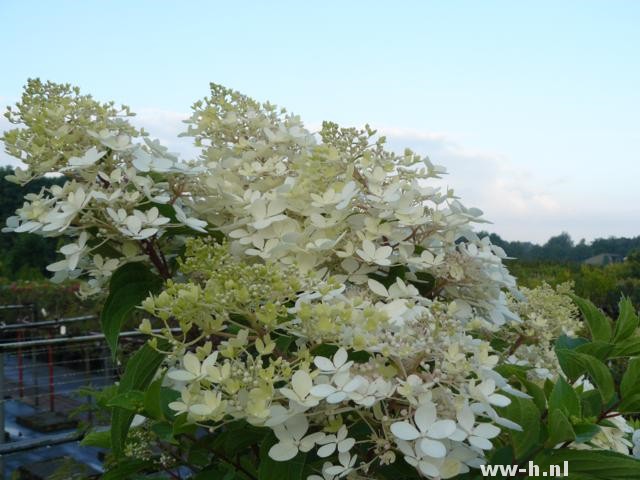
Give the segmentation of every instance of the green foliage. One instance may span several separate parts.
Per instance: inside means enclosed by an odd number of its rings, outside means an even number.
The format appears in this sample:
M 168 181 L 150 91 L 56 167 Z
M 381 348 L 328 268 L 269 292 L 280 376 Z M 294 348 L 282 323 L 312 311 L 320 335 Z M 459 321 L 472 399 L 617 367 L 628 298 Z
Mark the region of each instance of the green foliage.
M 593 443 L 602 430 L 612 426 L 609 419 L 618 416 L 622 412 L 640 412 L 640 357 L 621 354 L 623 350 L 631 350 L 627 345 L 638 340 L 637 315 L 631 302 L 624 297 L 620 303 L 620 314 L 611 327 L 612 322 L 590 302 L 578 297 L 573 297 L 589 327 L 590 339 L 562 336 L 556 342 L 555 350 L 560 364 L 568 380 L 560 377 L 553 381 L 547 380 L 543 390 L 527 381 L 526 370 L 516 367 L 502 367 L 498 370 L 531 395 L 532 400 L 512 398 L 512 404 L 500 410 L 502 415 L 523 426 L 523 432 L 510 432 L 505 448 L 513 454 L 508 464 L 526 465 L 531 458 L 542 471 L 550 465 L 568 461 L 571 478 L 609 480 L 636 478 L 640 475 L 640 461 L 632 457 L 595 448 Z M 579 443 L 591 445 L 589 451 L 567 448 Z M 579 378 L 587 377 L 595 386 L 591 391 Z
M 137 391 L 143 392 L 150 384 L 164 357 L 159 351 L 146 344 L 128 360 L 124 374 L 119 382 L 116 398 L 120 399 L 114 403 L 118 406 L 108 405 L 112 407 L 111 435 L 112 447 L 116 454 L 122 453 L 127 433 L 136 411 L 144 400 L 144 395 L 131 393 Z
M 106 300 L 101 315 L 101 321 L 103 332 L 115 358 L 119 334 L 130 313 L 150 294 L 157 292 L 162 284 L 161 279 L 150 271 L 146 266 L 140 263 L 128 263 L 119 268 L 113 275 L 110 282 L 109 295 Z
M 36 280 L 44 278 L 46 273 L 45 266 L 55 261 L 56 256 L 55 250 L 57 243 L 57 238 L 45 238 L 31 234 L 24 234 L 18 235 L 0 232 L 0 276 L 13 280 Z M 5 166 L 0 166 L 0 229 L 4 226 L 7 218 L 15 214 L 16 209 L 20 208 L 24 200 L 24 196 L 29 193 L 38 193 L 44 188 L 48 188 L 54 185 L 61 185 L 65 182 L 63 177 L 52 178 L 48 177 L 37 179 L 24 186 L 19 185 L 5 180 L 5 176 L 13 174 L 13 168 Z
M 541 471 L 548 470 L 550 465 L 563 465 L 564 460 L 568 462 L 571 478 L 583 480 L 626 480 L 640 478 L 640 461 L 628 456 L 613 452 L 604 451 L 559 449 L 557 450 L 546 450 L 535 457 L 534 462 L 539 466 Z

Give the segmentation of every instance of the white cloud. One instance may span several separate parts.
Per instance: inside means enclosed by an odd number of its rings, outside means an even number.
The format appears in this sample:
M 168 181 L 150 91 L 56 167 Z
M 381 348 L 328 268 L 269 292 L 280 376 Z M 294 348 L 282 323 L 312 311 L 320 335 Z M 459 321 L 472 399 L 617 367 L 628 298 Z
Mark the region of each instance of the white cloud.
M 534 165 L 522 166 L 503 153 L 470 149 L 450 134 L 398 128 L 380 128 L 379 133 L 386 136 L 390 147 L 399 151 L 408 146 L 421 155 L 428 155 L 434 163 L 445 166 L 449 173 L 442 179 L 442 186 L 452 187 L 465 205 L 477 207 L 485 212 L 485 218 L 494 223 L 483 227 L 512 240 L 524 240 L 543 242 L 562 231 L 568 231 L 576 240 L 583 237 L 589 239 L 610 235 L 623 236 L 638 235 L 628 218 L 640 218 L 640 208 L 634 205 L 624 206 L 607 204 L 607 199 L 594 194 L 588 184 L 582 192 L 565 193 L 563 188 L 567 181 L 567 177 L 555 176 Z M 188 113 L 152 108 L 140 108 L 132 121 L 136 126 L 145 128 L 153 138 L 157 138 L 172 151 L 187 159 L 195 158 L 199 152 L 192 144 L 192 139 L 177 136 L 187 128 L 183 121 L 189 117 Z M 0 165 L 18 163 L 4 152 L 0 152 Z M 4 117 L 0 117 L 0 131 L 10 126 Z M 307 125 L 312 130 L 320 125 L 312 124 Z
M 432 162 L 445 166 L 449 174 L 442 179 L 443 185 L 451 187 L 465 205 L 478 207 L 485 213 L 484 217 L 494 224 L 483 227 L 510 239 L 527 240 L 541 242 L 564 230 L 572 231 L 579 230 L 579 234 L 588 237 L 606 233 L 594 231 L 586 232 L 583 228 L 573 229 L 580 223 L 584 224 L 571 199 L 565 198 L 562 191 L 563 178 L 543 177 L 544 172 L 533 172 L 531 168 L 520 166 L 502 153 L 475 150 L 464 147 L 449 134 L 393 128 L 381 128 L 380 133 L 386 135 L 390 146 L 397 150 L 408 147 L 420 154 L 428 155 Z
M 137 110 L 131 109 L 136 112 L 136 116 L 132 118 L 132 123 L 138 128 L 143 127 L 148 132 L 152 138 L 156 138 L 171 151 L 179 154 L 180 158 L 189 160 L 197 157 L 200 150 L 193 146 L 192 138 L 178 137 L 178 135 L 186 130 L 185 120 L 191 115 L 185 112 L 178 112 L 154 108 L 142 108 Z

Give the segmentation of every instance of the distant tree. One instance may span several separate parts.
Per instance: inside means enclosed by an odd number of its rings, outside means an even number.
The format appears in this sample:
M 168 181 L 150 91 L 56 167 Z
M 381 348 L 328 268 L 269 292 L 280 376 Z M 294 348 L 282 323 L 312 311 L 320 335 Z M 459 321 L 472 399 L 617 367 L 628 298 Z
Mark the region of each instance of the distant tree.
M 32 279 L 46 275 L 45 266 L 53 261 L 56 256 L 55 250 L 57 243 L 56 238 L 45 238 L 33 235 L 20 235 L 0 233 L 0 274 L 10 279 Z M 22 205 L 24 195 L 28 193 L 37 193 L 42 189 L 57 184 L 62 186 L 63 178 L 44 178 L 36 180 L 23 187 L 5 180 L 5 176 L 13 173 L 13 169 L 9 167 L 0 167 L 0 228 L 5 225 L 7 217 L 15 214 L 15 210 Z

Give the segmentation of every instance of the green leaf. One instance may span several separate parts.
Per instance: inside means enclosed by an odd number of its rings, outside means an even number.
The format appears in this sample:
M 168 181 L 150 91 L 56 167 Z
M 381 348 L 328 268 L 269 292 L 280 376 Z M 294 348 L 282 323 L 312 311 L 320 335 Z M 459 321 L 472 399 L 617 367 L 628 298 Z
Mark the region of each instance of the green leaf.
M 562 333 L 558 338 L 555 343 L 555 349 L 564 349 L 573 350 L 584 344 L 590 343 L 589 340 L 581 337 L 570 337 Z
M 585 443 L 591 440 L 601 430 L 600 426 L 593 424 L 579 424 L 572 426 L 576 436 L 575 442 L 580 443 Z
M 175 444 L 177 443 L 173 435 L 174 431 L 173 425 L 167 421 L 160 421 L 155 423 L 151 426 L 151 430 L 162 440 L 169 443 Z
M 258 480 L 303 480 L 304 476 L 303 472 L 306 460 L 306 454 L 300 453 L 292 459 L 286 462 L 278 462 L 272 459 L 268 456 L 268 452 L 273 445 L 278 442 L 274 434 L 270 433 L 263 441 L 260 448 L 260 463 L 258 473 Z
M 561 443 L 575 440 L 576 436 L 571 424 L 566 415 L 561 410 L 555 409 L 549 415 L 549 437 L 545 443 L 545 447 L 552 448 Z
M 615 386 L 613 378 L 609 369 L 603 362 L 592 356 L 567 350 L 557 350 L 556 352 L 560 365 L 569 378 L 573 380 L 577 379 L 582 373 L 587 372 L 597 386 L 600 394 L 605 405 L 612 399 L 615 394 Z
M 605 405 L 611 401 L 615 394 L 615 386 L 613 378 L 609 369 L 604 363 L 592 356 L 580 354 L 580 358 L 588 373 L 595 383 Z
M 537 407 L 540 411 L 544 411 L 547 406 L 546 397 L 544 392 L 542 388 L 533 382 L 522 378 L 521 382 L 526 389 L 528 394 L 531 395 L 533 401 Z
M 636 393 L 622 400 L 620 404 L 616 410 L 622 413 L 640 413 L 640 393 Z
M 162 378 L 159 378 L 150 384 L 144 395 L 143 403 L 145 412 L 149 418 L 160 420 L 165 419 L 161 399 Z
M 109 292 L 101 313 L 101 323 L 103 332 L 114 357 L 117 350 L 118 337 L 124 323 L 132 311 L 136 307 L 152 293 L 157 293 L 162 285 L 162 280 L 156 275 L 151 272 L 148 266 L 142 263 L 129 263 L 122 266 L 115 271 L 110 281 Z
M 549 400 L 549 410 L 552 411 L 558 409 L 564 412 L 569 418 L 572 416 L 581 417 L 581 411 L 580 400 L 577 394 L 569 384 L 561 377 L 559 377 L 551 393 Z
M 176 412 L 169 408 L 169 404 L 179 399 L 180 397 L 180 392 L 168 387 L 162 387 L 160 390 L 160 404 L 163 413 L 163 417 L 167 419 L 173 419 Z
M 185 413 L 176 416 L 172 424 L 173 432 L 173 436 L 176 437 L 183 434 L 195 434 L 197 427 L 196 425 L 187 421 L 187 414 Z
M 584 373 L 585 369 L 582 363 L 573 351 L 566 349 L 556 349 L 556 354 L 559 363 L 562 370 L 572 382 L 574 381 Z
M 640 357 L 637 357 L 630 359 L 626 370 L 621 380 L 620 387 L 620 393 L 623 400 L 635 393 L 640 393 Z
M 521 426 L 523 431 L 509 431 L 516 458 L 521 458 L 534 448 L 539 444 L 541 417 L 540 412 L 532 400 L 523 398 L 510 396 L 511 400 L 510 405 L 500 409 L 501 416 L 505 417 Z
M 106 407 L 118 407 L 127 410 L 136 412 L 140 410 L 143 405 L 145 395 L 144 392 L 137 390 L 132 390 L 121 393 L 119 393 L 109 400 Z
M 582 414 L 584 418 L 591 417 L 597 417 L 601 413 L 603 405 L 601 396 L 597 390 L 590 390 L 581 393 L 580 398 L 582 409 Z
M 504 364 L 496 366 L 494 370 L 504 377 L 508 378 L 513 376 L 519 380 L 526 378 L 527 373 L 531 368 L 529 367 L 511 364 Z
M 122 480 L 128 478 L 132 474 L 137 473 L 154 466 L 154 462 L 150 460 L 143 460 L 126 458 L 124 459 L 119 459 L 118 462 L 101 477 L 102 480 Z
M 591 301 L 582 298 L 575 295 L 570 296 L 577 305 L 582 313 L 586 321 L 590 331 L 592 340 L 607 342 L 611 340 L 612 335 L 611 326 L 608 319 L 603 312 L 598 309 Z
M 609 356 L 613 358 L 614 357 L 620 357 L 633 356 L 640 355 L 640 337 L 633 337 L 620 341 L 616 343 L 612 351 Z
M 128 361 L 118 387 L 118 394 L 122 394 L 134 390 L 146 390 L 163 360 L 165 356 L 147 344 L 140 348 Z M 112 411 L 111 430 L 112 447 L 116 455 L 121 454 L 124 447 L 125 440 L 132 420 L 134 416 L 134 412 L 118 407 L 114 407 Z M 166 347 L 166 345 L 161 345 L 160 348 Z
M 218 450 L 220 449 L 224 450 L 225 456 L 231 457 L 235 456 L 244 451 L 251 446 L 261 444 L 270 431 L 268 428 L 261 428 L 250 425 L 245 420 L 239 420 L 227 425 L 224 431 L 217 436 L 215 442 L 212 444 L 214 449 Z
M 389 465 L 376 467 L 376 472 L 377 478 L 388 480 L 414 480 L 416 477 L 416 470 L 407 463 L 403 461 L 397 461 L 394 463 Z M 314 473 L 319 476 L 321 476 L 321 465 L 319 465 Z
M 579 353 L 582 353 L 593 356 L 599 359 L 599 360 L 606 361 L 609 355 L 614 349 L 614 344 L 597 341 L 586 343 L 579 346 L 573 350 Z
M 100 430 L 96 431 L 93 431 L 86 434 L 80 443 L 83 446 L 94 447 L 108 449 L 111 447 L 110 432 L 109 430 Z
M 236 480 L 242 477 L 237 476 L 232 466 L 223 464 L 221 461 L 219 464 L 207 467 L 207 468 L 201 471 L 193 477 L 193 480 L 210 480 L 214 479 L 227 480 Z
M 613 341 L 616 342 L 627 339 L 629 337 L 634 333 L 638 326 L 639 320 L 632 303 L 629 298 L 623 296 L 619 303 L 619 314 L 615 324 Z
M 541 471 L 548 470 L 550 465 L 563 465 L 563 461 L 568 461 L 570 478 L 580 479 L 615 480 L 627 480 L 640 478 L 640 461 L 630 456 L 610 451 L 596 450 L 554 449 L 542 452 L 534 459 L 534 463 L 539 466 Z

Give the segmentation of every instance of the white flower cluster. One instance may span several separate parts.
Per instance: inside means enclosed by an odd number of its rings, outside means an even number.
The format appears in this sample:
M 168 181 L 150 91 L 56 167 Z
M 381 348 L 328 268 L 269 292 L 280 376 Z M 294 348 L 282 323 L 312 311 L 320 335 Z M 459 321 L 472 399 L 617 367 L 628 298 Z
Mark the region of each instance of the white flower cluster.
M 572 292 L 572 283 L 565 283 L 552 287 L 544 282 L 541 286 L 531 289 L 522 286 L 519 291 L 523 298 L 517 299 L 508 294 L 509 307 L 519 316 L 520 321 L 516 322 L 512 321 L 498 333 L 509 346 L 507 362 L 514 364 L 531 367 L 531 375 L 533 380 L 551 378 L 556 378 L 561 370 L 554 349 L 554 341 L 562 335 L 574 337 L 582 333 L 583 326 L 580 321 L 578 308 L 572 301 L 568 294 Z
M 480 210 L 465 207 L 448 191 L 442 191 L 436 183 L 445 170 L 408 150 L 399 155 L 384 149 L 384 141 L 371 130 L 342 129 L 328 122 L 317 135 L 305 129 L 299 118 L 214 84 L 211 97 L 196 103 L 186 132 L 202 150 L 199 158 L 186 164 L 133 128 L 110 109 L 81 96 L 69 104 L 70 90 L 36 84 L 29 87 L 49 96 L 46 105 L 19 104 L 17 120 L 27 126 L 4 135 L 9 150 L 24 160 L 28 170 L 18 170 L 12 180 L 22 183 L 53 170 L 66 176 L 66 183 L 26 197 L 24 204 L 3 230 L 73 238 L 59 250 L 64 258 L 48 267 L 57 278 L 88 278 L 82 294 L 99 293 L 116 268 L 131 261 L 146 261 L 167 281 L 164 293 L 146 300 L 144 308 L 163 324 L 172 347 L 166 380 L 182 395 L 170 408 L 211 429 L 231 418 L 272 428 L 279 441 L 268 453 L 275 460 L 285 461 L 304 451 L 329 459 L 317 478 L 332 479 L 395 462 L 397 452 L 427 478 L 449 478 L 480 464 L 501 426 L 518 429 L 494 409 L 510 403 L 498 390 L 516 394 L 493 369 L 498 360 L 488 343 L 469 334 L 478 327 L 494 330 L 518 318 L 509 308 L 505 291 L 515 290 L 515 281 L 502 264 L 503 250 L 473 233 L 473 224 L 482 221 Z M 201 233 L 225 237 L 224 245 L 187 240 Z M 184 333 L 173 337 L 169 328 L 178 325 Z M 185 260 L 174 262 L 187 242 Z M 148 319 L 140 329 L 150 332 Z

